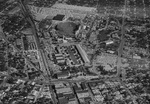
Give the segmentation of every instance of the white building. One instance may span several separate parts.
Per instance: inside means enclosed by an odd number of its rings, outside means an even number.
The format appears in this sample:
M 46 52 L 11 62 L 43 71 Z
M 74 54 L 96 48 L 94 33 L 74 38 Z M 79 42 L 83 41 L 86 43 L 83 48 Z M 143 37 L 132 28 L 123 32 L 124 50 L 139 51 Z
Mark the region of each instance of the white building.
M 76 47 L 84 61 L 84 63 L 88 63 L 86 64 L 90 63 L 90 59 L 89 61 L 87 54 L 78 43 L 76 46 Z

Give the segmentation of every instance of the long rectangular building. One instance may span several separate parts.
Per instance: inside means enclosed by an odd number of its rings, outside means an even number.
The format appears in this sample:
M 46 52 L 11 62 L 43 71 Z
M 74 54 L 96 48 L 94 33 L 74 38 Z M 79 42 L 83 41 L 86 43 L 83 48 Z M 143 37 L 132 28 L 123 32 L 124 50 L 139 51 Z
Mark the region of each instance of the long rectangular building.
M 76 47 L 78 51 L 85 63 L 90 63 L 90 59 L 89 61 L 88 57 L 86 53 L 79 44 L 76 44 Z

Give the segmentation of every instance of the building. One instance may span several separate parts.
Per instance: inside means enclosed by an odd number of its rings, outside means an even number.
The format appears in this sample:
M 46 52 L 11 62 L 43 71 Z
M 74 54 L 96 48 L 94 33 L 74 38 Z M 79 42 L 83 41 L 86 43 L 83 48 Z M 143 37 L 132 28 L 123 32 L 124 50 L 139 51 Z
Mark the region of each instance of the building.
M 101 102 L 105 101 L 104 100 L 104 97 L 103 96 L 99 94 L 100 95 L 95 95 L 95 97 L 96 101 Z
M 39 30 L 43 32 L 44 31 L 48 31 L 52 26 L 52 22 L 53 24 L 52 19 L 53 18 L 49 19 L 51 18 L 44 18 L 46 19 L 42 19 L 39 23 L 38 26 Z M 46 32 L 42 33 L 45 35 Z
M 86 83 L 82 82 L 81 83 L 81 87 L 83 90 L 87 90 L 88 89 L 86 85 Z
M 58 32 L 59 30 L 59 35 L 63 35 L 63 36 L 68 37 L 73 37 L 71 38 L 75 37 L 75 34 L 76 32 L 79 28 L 80 24 L 79 24 L 72 22 L 62 22 L 58 23 L 55 27 L 55 28 Z M 61 37 L 62 37 L 62 36 L 61 36 Z
M 49 39 L 51 35 L 50 32 L 43 32 L 44 37 L 45 39 Z
M 28 49 L 28 45 L 29 47 L 28 42 L 28 41 L 26 37 L 22 37 L 23 43 L 23 48 L 26 52 Z
M 59 64 L 63 64 L 61 65 L 65 64 L 66 61 L 65 60 L 62 54 L 55 54 L 55 62 Z
M 76 47 L 83 60 L 85 64 L 89 64 L 90 63 L 90 59 L 89 61 L 88 57 L 86 53 L 78 43 L 76 46 Z
M 82 65 L 83 65 L 83 61 L 80 55 L 75 47 L 75 45 L 74 45 L 66 44 L 68 45 L 61 46 L 57 48 L 59 53 L 59 54 L 55 54 L 56 58 L 56 60 L 64 60 L 63 59 L 64 56 L 64 59 L 67 65 L 71 66 L 69 67 L 77 66 L 75 67 Z M 63 54 L 60 54 L 61 52 Z M 60 61 L 62 62 L 64 61 Z
M 16 45 L 22 45 L 22 39 L 16 39 Z
M 68 104 L 68 100 L 65 98 L 60 98 L 58 99 L 59 103 L 60 104 Z
M 77 95 L 79 99 L 80 98 L 85 98 L 90 96 L 88 90 L 84 90 L 82 91 L 78 91 Z
M 69 101 L 68 104 L 77 104 L 77 103 L 74 99 L 73 101 Z
M 60 79 L 64 79 L 69 77 L 70 75 L 71 74 L 67 71 L 63 72 L 57 73 L 57 78 Z
M 33 36 L 29 35 L 22 37 L 23 43 L 22 41 L 23 47 L 23 49 L 26 51 L 36 51 L 37 49 L 36 43 L 35 42 L 35 38 Z
M 109 45 L 114 43 L 114 41 L 112 40 L 108 40 L 104 42 L 107 44 L 105 45 Z
M 61 88 L 56 90 L 58 94 L 59 93 L 63 93 L 63 94 L 72 92 L 71 88 L 69 87 L 63 87 L 65 88 Z
M 98 85 L 98 83 L 94 82 L 90 82 L 89 85 L 91 89 L 95 89 Z
M 63 84 L 65 83 L 55 83 L 55 88 L 57 89 L 58 88 L 62 88 L 66 86 L 70 86 L 69 85 L 68 83 Z
M 92 99 L 91 97 L 85 97 L 84 100 L 87 104 L 89 102 L 93 100 Z
M 28 28 L 23 30 L 22 29 L 21 33 L 27 35 L 32 35 L 33 33 L 32 28 Z
M 75 95 L 72 93 L 67 93 L 69 94 L 64 94 L 65 98 L 66 98 L 70 100 L 74 100 L 75 99 Z
M 53 20 L 59 21 L 63 21 L 63 20 L 65 17 L 65 15 L 59 14 L 57 14 L 57 15 L 53 17 Z

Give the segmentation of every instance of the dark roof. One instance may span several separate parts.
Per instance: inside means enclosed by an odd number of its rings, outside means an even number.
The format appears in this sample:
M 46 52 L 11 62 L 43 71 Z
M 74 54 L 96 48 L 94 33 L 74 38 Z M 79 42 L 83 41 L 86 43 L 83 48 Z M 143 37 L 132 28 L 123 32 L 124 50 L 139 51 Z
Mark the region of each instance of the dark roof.
M 48 30 L 50 27 L 52 23 L 52 20 L 50 19 L 43 19 L 39 24 L 39 29 L 46 30 Z
M 108 33 L 109 35 L 111 31 L 109 30 L 103 30 L 98 33 L 101 34 L 97 36 L 97 38 L 100 42 L 108 40 L 109 38 Z
M 81 88 L 84 90 L 87 89 L 86 85 L 83 81 L 81 84 Z
M 78 29 L 80 25 L 76 23 L 72 22 L 62 22 L 56 25 L 55 29 L 61 33 L 60 35 L 64 35 L 68 37 L 75 37 L 75 31 L 78 30 Z
M 72 93 L 68 94 L 64 94 L 64 96 L 70 100 L 70 99 L 74 99 L 75 97 L 76 96 Z
M 87 102 L 92 101 L 92 98 L 90 97 L 86 97 L 83 99 Z
M 59 100 L 59 104 L 68 104 L 68 100 L 65 98 L 60 98 Z
M 73 86 L 76 92 L 81 91 L 82 91 L 81 87 L 78 87 L 76 84 Z
M 79 90 L 81 91 L 77 91 L 77 93 L 87 93 L 89 91 L 87 90 Z
M 90 87 L 96 87 L 97 85 L 97 83 L 95 82 L 91 82 L 89 83 Z
M 28 42 L 28 41 L 26 37 L 23 37 L 23 42 L 24 50 L 28 50 L 29 45 Z
M 54 19 L 52 20 L 56 20 L 61 21 L 64 19 L 65 15 L 58 14 L 52 18 Z
M 64 97 L 63 93 L 59 93 L 58 95 L 57 93 L 58 98 Z

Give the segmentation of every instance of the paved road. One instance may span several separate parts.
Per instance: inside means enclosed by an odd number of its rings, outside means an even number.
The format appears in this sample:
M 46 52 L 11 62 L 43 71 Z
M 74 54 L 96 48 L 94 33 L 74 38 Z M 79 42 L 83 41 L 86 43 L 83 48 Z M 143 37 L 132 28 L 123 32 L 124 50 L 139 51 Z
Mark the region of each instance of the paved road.
M 46 70 L 43 72 L 47 72 L 49 83 L 51 83 L 50 77 L 51 79 L 51 77 L 48 72 L 49 68 L 47 64 L 47 62 L 45 56 L 46 56 L 44 50 L 41 48 L 40 43 L 40 39 L 39 39 L 36 27 L 32 18 L 29 14 L 30 14 L 28 10 L 22 1 L 23 0 L 19 0 L 19 3 L 22 9 L 21 9 L 23 12 L 25 16 L 27 16 L 26 20 L 27 19 L 28 20 L 32 27 L 33 34 L 35 38 L 35 41 L 37 46 L 37 50 L 38 50 L 40 54 L 44 65 L 44 69 L 42 70 Z M 55 94 L 53 90 L 51 85 L 53 84 L 50 84 L 49 88 L 51 92 L 52 99 L 54 104 L 57 104 L 55 97 Z M 46 81 L 47 79 L 48 78 L 43 75 L 45 79 Z
M 51 94 L 52 99 L 54 104 L 57 104 L 56 100 L 55 97 L 56 99 L 55 94 L 53 90 L 51 84 L 52 86 L 51 81 L 51 76 L 49 74 L 49 70 L 48 72 L 49 68 L 47 64 L 46 56 L 44 51 L 41 47 L 40 44 L 40 40 L 38 36 L 38 34 L 36 30 L 37 30 L 33 20 L 31 16 L 30 16 L 28 11 L 26 7 L 21 0 L 20 0 L 20 4 L 23 12 L 24 12 L 25 15 L 27 15 L 27 19 L 30 23 L 32 27 L 33 32 L 35 39 L 35 40 L 37 47 L 38 50 L 41 55 L 42 60 L 44 65 L 44 69 L 46 73 L 47 71 L 48 78 L 50 85 L 49 87 Z M 44 76 L 45 80 L 47 80 L 47 77 Z
M 50 87 L 49 86 L 52 96 L 52 98 L 54 102 L 54 104 L 56 104 L 55 95 L 55 94 L 52 89 L 52 88 L 51 84 L 52 85 L 56 83 L 65 82 L 71 83 L 82 82 L 88 82 L 86 83 L 93 82 L 98 82 L 110 80 L 110 79 L 106 79 L 90 80 L 83 79 L 79 80 L 74 80 L 62 79 L 54 80 L 50 80 L 50 75 L 47 73 L 49 77 L 49 79 L 48 77 L 49 80 L 41 81 L 34 81 L 33 79 L 33 82 L 50 85 Z M 44 52 L 43 48 L 42 50 L 40 46 L 40 41 L 37 35 L 36 28 L 34 23 L 31 18 L 27 16 L 27 19 L 31 24 L 33 28 L 34 38 L 35 36 L 36 43 L 38 50 L 41 54 L 41 55 L 45 68 L 43 69 L 48 70 L 48 67 Z M 125 43 L 124 37 L 124 33 L 125 33 L 124 29 L 124 25 L 123 26 L 122 24 L 122 29 L 121 34 L 122 32 L 120 47 L 119 45 L 118 54 L 118 61 L 117 72 L 118 76 L 120 74 L 121 62 L 121 56 L 123 51 L 124 41 Z M 21 1 L 21 6 L 24 13 L 26 15 L 27 12 L 25 7 L 22 3 Z M 118 80 L 118 78 L 111 78 L 112 81 L 113 80 Z M 32 80 L 24 79 L 22 80 L 30 81 Z M 123 25 L 124 23 L 124 22 L 123 20 Z M 128 89 L 127 90 L 128 92 Z M 130 91 L 129 92 L 130 94 Z
M 123 49 L 125 41 L 124 37 L 125 33 L 124 24 L 125 26 L 125 17 L 126 13 L 127 1 L 125 0 L 125 4 L 124 9 L 125 9 L 122 22 L 121 31 L 121 35 L 122 33 L 121 38 L 121 42 L 119 46 L 118 52 L 118 56 L 117 67 L 117 76 L 119 77 L 121 73 L 122 60 L 121 59 L 123 53 Z

